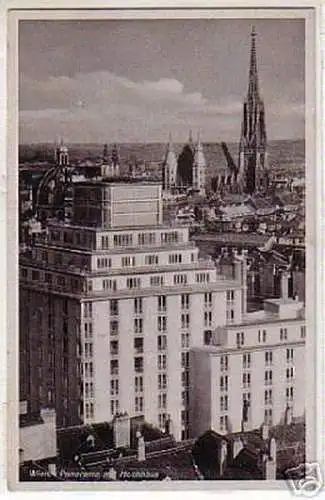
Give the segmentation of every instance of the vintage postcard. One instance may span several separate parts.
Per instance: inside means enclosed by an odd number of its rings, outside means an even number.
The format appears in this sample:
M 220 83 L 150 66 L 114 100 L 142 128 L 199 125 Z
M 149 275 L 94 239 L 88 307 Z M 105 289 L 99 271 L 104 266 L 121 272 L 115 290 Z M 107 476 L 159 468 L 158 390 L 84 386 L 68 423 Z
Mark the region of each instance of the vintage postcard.
M 295 494 L 311 496 L 319 492 L 323 483 L 316 401 L 319 396 L 316 356 L 320 337 L 316 305 L 317 245 L 316 233 L 319 157 L 317 153 L 318 11 L 316 7 L 272 9 L 265 7 L 250 9 L 186 8 L 180 9 L 8 10 L 8 333 L 9 364 L 8 379 L 10 488 L 18 490 L 81 488 L 114 489 L 289 489 Z

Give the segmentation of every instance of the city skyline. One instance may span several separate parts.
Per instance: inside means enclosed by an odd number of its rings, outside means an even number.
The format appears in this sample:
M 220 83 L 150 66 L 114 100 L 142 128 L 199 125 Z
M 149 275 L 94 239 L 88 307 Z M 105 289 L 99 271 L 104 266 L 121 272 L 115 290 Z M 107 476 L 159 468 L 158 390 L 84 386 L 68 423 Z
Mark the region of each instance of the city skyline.
M 23 21 L 20 27 L 19 67 L 20 73 L 19 119 L 20 143 L 50 142 L 62 135 L 68 143 L 133 142 L 163 142 L 171 132 L 174 142 L 185 142 L 190 128 L 195 135 L 199 130 L 203 142 L 217 142 L 223 140 L 235 142 L 239 140 L 243 101 L 247 93 L 250 44 L 250 34 L 253 23 L 257 32 L 257 62 L 261 94 L 265 103 L 267 132 L 270 140 L 289 139 L 304 139 L 304 20 L 253 20 L 249 19 L 201 20 L 139 21 Z M 116 50 L 108 50 L 113 44 Z

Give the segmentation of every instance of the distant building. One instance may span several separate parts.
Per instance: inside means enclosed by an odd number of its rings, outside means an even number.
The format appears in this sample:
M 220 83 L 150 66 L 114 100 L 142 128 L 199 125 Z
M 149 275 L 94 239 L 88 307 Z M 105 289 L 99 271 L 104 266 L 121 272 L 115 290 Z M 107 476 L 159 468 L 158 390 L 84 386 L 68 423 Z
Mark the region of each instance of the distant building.
M 177 185 L 178 189 L 190 189 L 199 194 L 205 196 L 206 170 L 206 162 L 201 141 L 199 136 L 196 144 L 193 143 L 192 135 L 190 130 L 188 142 L 183 148 L 177 160 Z
M 256 33 L 253 27 L 251 35 L 251 47 L 249 77 L 248 93 L 244 102 L 241 135 L 239 149 L 239 181 L 243 186 L 245 192 L 251 194 L 260 189 L 265 189 L 266 185 L 266 150 L 267 144 L 264 103 L 260 96 L 259 91 L 257 67 L 256 54 Z
M 107 144 L 105 144 L 103 154 L 103 162 L 101 168 L 101 175 L 103 178 L 114 177 L 119 177 L 120 173 L 120 161 L 118 153 L 117 146 L 113 145 L 111 157 L 109 157 Z
M 190 408 L 191 436 L 196 437 L 209 428 L 221 434 L 252 430 L 263 425 L 272 426 L 286 422 L 289 413 L 291 419 L 303 419 L 305 410 L 305 342 L 306 330 L 303 303 L 288 297 L 288 273 L 283 273 L 282 278 L 282 295 L 280 299 L 269 299 L 264 301 L 264 310 L 244 314 L 240 322 L 213 330 L 206 339 L 207 346 L 192 348 L 190 358 L 190 374 L 192 385 Z
M 162 170 L 162 185 L 163 193 L 166 197 L 174 191 L 176 187 L 177 169 L 177 159 L 175 153 L 173 149 L 172 140 L 170 134 L 167 149 L 163 163 Z

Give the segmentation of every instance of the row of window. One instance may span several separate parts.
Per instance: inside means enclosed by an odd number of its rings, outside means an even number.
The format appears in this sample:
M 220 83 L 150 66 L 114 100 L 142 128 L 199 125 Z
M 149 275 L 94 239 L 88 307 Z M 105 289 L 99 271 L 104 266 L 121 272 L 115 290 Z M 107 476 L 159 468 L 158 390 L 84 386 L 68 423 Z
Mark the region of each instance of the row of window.
M 252 358 L 252 354 L 250 353 L 244 353 L 242 356 L 242 364 L 243 368 L 250 368 L 251 366 Z M 220 367 L 221 371 L 227 371 L 228 369 L 228 357 L 229 356 L 225 355 L 220 357 Z M 273 352 L 271 351 L 267 351 L 264 353 L 265 359 L 265 364 L 268 365 L 272 365 L 273 361 Z M 288 362 L 293 361 L 294 357 L 294 349 L 291 348 L 286 350 L 286 358 Z
M 158 233 L 150 232 L 144 233 L 138 233 L 137 243 L 133 237 L 133 234 L 115 234 L 113 237 L 113 245 L 116 249 L 116 247 L 144 246 L 156 245 L 157 241 Z M 172 231 L 168 232 L 160 232 L 160 244 L 173 244 L 178 243 L 182 241 L 182 234 L 176 231 Z M 107 235 L 103 235 L 101 239 L 102 249 L 109 249 L 109 238 Z

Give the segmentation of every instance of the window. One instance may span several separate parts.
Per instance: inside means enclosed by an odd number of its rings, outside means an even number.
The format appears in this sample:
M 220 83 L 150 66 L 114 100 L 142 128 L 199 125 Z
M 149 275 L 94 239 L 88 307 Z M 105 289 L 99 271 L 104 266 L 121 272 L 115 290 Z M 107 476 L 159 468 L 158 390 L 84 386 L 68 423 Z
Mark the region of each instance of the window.
M 195 254 L 193 253 L 191 253 L 191 262 L 193 263 L 195 260 Z
M 115 415 L 119 413 L 119 401 L 117 400 L 111 400 L 110 403 L 111 414 L 114 416 Z
M 234 300 L 234 290 L 228 290 L 226 294 L 226 296 L 227 302 L 233 302 Z
M 200 273 L 196 274 L 196 282 L 199 283 L 208 283 L 210 278 L 210 277 L 209 273 Z
M 153 276 L 151 277 L 150 278 L 150 286 L 155 287 L 159 287 L 163 286 L 164 282 L 164 280 L 163 276 Z
M 165 393 L 159 393 L 158 396 L 158 408 L 161 409 L 166 409 L 167 405 L 167 394 Z
M 251 384 L 251 375 L 252 374 L 244 372 L 246 373 L 243 373 L 242 380 L 244 389 L 245 388 L 249 388 Z
M 167 317 L 165 316 L 158 316 L 157 321 L 157 327 L 159 332 L 163 332 L 167 331 Z
M 166 335 L 158 335 L 157 340 L 157 346 L 159 351 L 168 349 L 167 348 L 167 339 Z
M 138 396 L 136 397 L 135 398 L 135 411 L 136 413 L 143 412 L 143 398 L 142 396 Z
M 189 372 L 187 371 L 183 371 L 181 374 L 181 379 L 182 387 L 189 387 Z
M 94 387 L 93 382 L 86 382 L 84 385 L 85 398 L 93 398 L 94 396 Z
M 245 354 L 243 354 L 242 363 L 243 361 L 242 365 L 243 363 L 243 368 L 247 368 L 246 369 L 251 367 L 251 354 L 249 353 Z
M 107 279 L 103 279 L 102 282 L 102 286 L 103 290 L 107 290 L 116 291 L 117 289 L 117 284 L 116 280 Z
M 118 341 L 110 341 L 110 354 L 113 355 L 118 355 L 119 351 L 119 345 Z
M 228 389 L 228 376 L 221 376 L 220 379 L 220 391 L 227 391 Z
M 141 286 L 141 282 L 140 278 L 127 278 L 126 283 L 128 289 L 140 288 Z
M 266 338 L 267 334 L 266 330 L 263 330 L 262 335 L 263 343 L 267 342 L 266 341 Z
M 161 370 L 165 370 L 167 367 L 167 361 L 166 354 L 159 354 L 158 357 L 158 369 Z
M 135 298 L 134 301 L 134 313 L 137 314 L 142 314 L 143 312 L 143 302 L 142 298 Z
M 163 429 L 165 428 L 165 426 L 167 419 L 167 414 L 165 413 L 159 413 L 158 417 L 159 425 L 160 428 Z
M 86 358 L 90 358 L 93 357 L 93 344 L 91 343 L 85 343 L 85 356 Z
M 281 342 L 283 340 L 287 340 L 287 329 L 285 328 L 281 328 L 280 331 L 280 338 Z
M 177 284 L 187 284 L 187 275 L 185 274 L 178 274 L 173 276 L 175 277 L 173 278 L 175 286 Z
M 182 405 L 187 406 L 189 405 L 189 391 L 182 391 L 181 395 Z
M 183 263 L 182 262 L 182 255 L 180 254 L 170 254 L 169 257 L 169 264 Z
M 144 365 L 143 361 L 143 357 L 135 357 L 134 360 L 134 368 L 135 372 L 140 373 L 144 372 L 143 371 L 143 367 Z
M 184 350 L 184 348 L 189 348 L 189 333 L 182 333 L 181 336 L 181 346 Z
M 112 300 L 110 300 L 110 315 L 113 316 L 117 316 L 119 313 L 119 307 L 118 300 L 114 299 Z
M 85 377 L 88 378 L 92 378 L 93 376 L 93 363 L 91 362 L 86 362 L 84 365 L 84 369 Z
M 97 268 L 100 269 L 106 269 L 111 267 L 112 263 L 111 264 L 111 260 L 112 259 L 104 257 L 106 258 L 97 258 Z
M 190 324 L 190 317 L 188 313 L 182 313 L 181 316 L 181 328 L 184 329 L 188 329 Z
M 142 334 L 143 332 L 143 319 L 141 318 L 135 318 L 134 321 L 134 333 L 137 334 Z
M 226 311 L 226 316 L 227 322 L 233 322 L 234 318 L 234 310 L 232 309 Z
M 300 336 L 301 338 L 305 338 L 306 336 L 306 328 L 305 326 L 301 326 L 300 329 Z
M 189 309 L 190 305 L 190 298 L 189 294 L 182 294 L 181 297 L 181 308 L 184 309 Z
M 189 352 L 182 352 L 181 355 L 181 364 L 182 368 L 188 368 L 189 366 Z
M 220 397 L 220 410 L 221 412 L 226 411 L 228 411 L 228 396 L 226 395 Z
M 159 261 L 159 259 L 158 255 L 146 255 L 145 258 L 145 265 L 158 265 Z
M 264 395 L 264 401 L 265 405 L 272 404 L 272 389 L 268 389 L 270 390 L 265 390 Z
M 237 347 L 242 347 L 240 346 L 244 345 L 244 332 L 241 332 L 236 334 L 236 343 Z
M 287 368 L 286 371 L 286 377 L 287 381 L 292 380 L 294 376 L 294 367 L 290 367 L 292 368 Z
M 287 349 L 286 352 L 286 356 L 287 362 L 292 362 L 294 358 L 294 350 L 292 349 Z
M 184 426 L 188 426 L 189 424 L 189 412 L 186 410 L 182 410 L 181 413 L 181 425 Z
M 33 270 L 32 273 L 32 280 L 39 280 L 40 275 L 39 271 L 37 271 Z M 58 283 L 61 278 L 62 280 L 62 277 L 58 277 Z M 65 279 L 63 282 L 63 286 L 65 283 Z
M 207 327 L 211 327 L 212 325 L 212 311 L 205 311 L 204 314 L 204 326 Z
M 223 431 L 227 431 L 228 429 L 228 416 L 226 415 L 222 416 L 221 415 L 219 423 L 220 425 L 220 430 Z
M 92 318 L 93 312 L 93 306 L 92 302 L 84 302 L 84 317 L 87 318 Z
M 212 293 L 205 293 L 204 296 L 204 301 L 205 307 L 211 307 L 212 305 Z
M 137 354 L 142 354 L 143 352 L 143 337 L 137 337 L 135 338 L 134 339 L 134 349 Z
M 138 236 L 138 244 L 142 246 L 149 245 L 147 246 L 155 244 L 156 240 L 156 234 L 154 233 L 139 233 Z
M 117 320 L 111 320 L 110 323 L 110 335 L 113 336 L 118 335 L 119 331 L 119 324 Z
M 294 397 L 294 391 L 293 387 L 289 387 L 287 388 L 286 389 L 286 398 L 287 400 L 291 400 L 292 401 Z
M 108 249 L 109 247 L 109 238 L 106 234 L 106 236 L 102 236 L 101 239 L 101 243 L 102 249 Z
M 121 267 L 133 267 L 137 264 L 136 263 L 135 257 L 127 256 L 125 256 L 121 258 Z
M 158 374 L 158 390 L 165 390 L 167 387 L 167 377 L 165 373 L 161 373 L 163 374 Z
M 119 394 L 119 380 L 117 379 L 112 379 L 110 382 L 110 394 L 113 396 L 115 396 Z
M 158 296 L 157 301 L 158 299 L 158 311 L 161 312 L 165 312 L 167 310 L 166 303 L 166 296 L 161 295 L 163 296 Z
M 272 370 L 266 370 L 265 373 L 265 385 L 271 385 L 272 383 Z
M 164 244 L 171 244 L 178 243 L 179 241 L 179 233 L 176 231 L 170 231 L 172 232 L 167 232 L 161 233 L 161 243 Z
M 110 363 L 110 371 L 111 375 L 118 375 L 119 371 L 119 361 L 117 360 L 111 360 Z
M 249 392 L 244 392 L 242 396 L 243 403 L 246 402 L 247 402 L 249 406 L 250 405 L 251 399 L 251 393 Z
M 136 393 L 143 392 L 143 377 L 141 376 L 136 376 L 134 380 L 135 380 L 135 391 Z
M 207 330 L 205 331 L 204 332 L 204 345 L 211 345 L 213 342 L 213 337 L 212 330 Z
M 265 354 L 265 364 L 268 365 L 272 365 L 273 359 L 273 355 L 272 351 L 266 351 Z
M 220 367 L 221 371 L 228 371 L 228 357 L 226 354 L 225 356 L 221 356 L 220 361 Z
M 85 338 L 91 338 L 93 335 L 93 327 L 92 323 L 86 323 L 85 322 L 84 327 Z
M 113 240 L 114 247 L 128 246 L 132 246 L 133 239 L 132 234 L 123 234 L 119 235 L 114 235 Z

